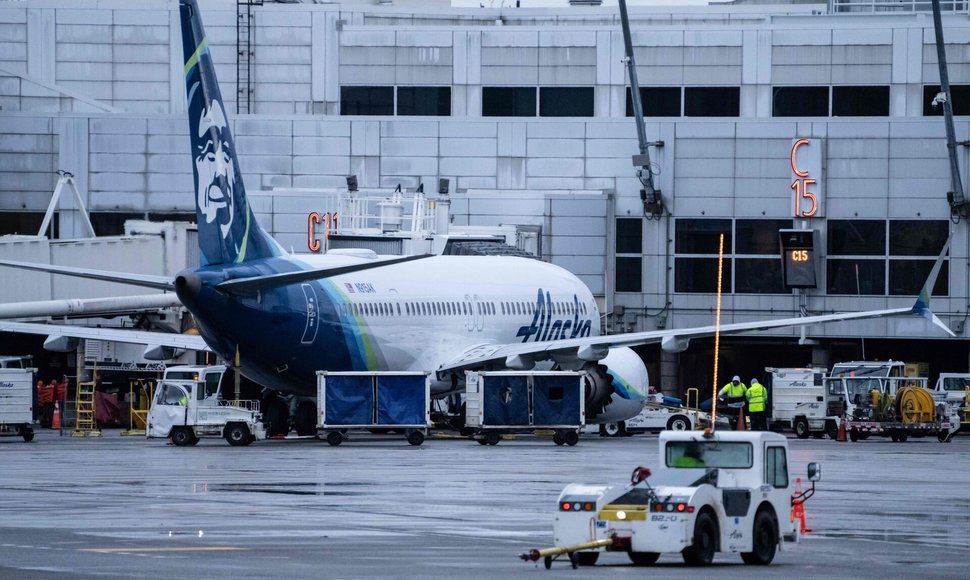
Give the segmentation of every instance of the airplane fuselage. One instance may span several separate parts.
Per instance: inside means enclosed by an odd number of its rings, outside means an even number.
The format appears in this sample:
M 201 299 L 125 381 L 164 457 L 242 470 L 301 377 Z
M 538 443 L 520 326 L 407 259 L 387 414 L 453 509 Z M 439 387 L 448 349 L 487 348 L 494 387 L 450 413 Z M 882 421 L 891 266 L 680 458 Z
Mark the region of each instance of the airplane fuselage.
M 313 395 L 316 371 L 357 371 L 408 370 L 433 371 L 442 363 L 478 345 L 546 341 L 599 335 L 599 313 L 589 289 L 578 278 L 562 268 L 536 260 L 502 256 L 440 256 L 241 295 L 228 294 L 214 285 L 227 280 L 360 263 L 368 258 L 344 255 L 274 257 L 233 266 L 206 267 L 180 274 L 179 297 L 192 312 L 207 343 L 226 360 L 233 360 L 237 346 L 245 374 L 259 383 L 290 394 Z M 456 388 L 450 379 L 433 377 L 436 394 Z

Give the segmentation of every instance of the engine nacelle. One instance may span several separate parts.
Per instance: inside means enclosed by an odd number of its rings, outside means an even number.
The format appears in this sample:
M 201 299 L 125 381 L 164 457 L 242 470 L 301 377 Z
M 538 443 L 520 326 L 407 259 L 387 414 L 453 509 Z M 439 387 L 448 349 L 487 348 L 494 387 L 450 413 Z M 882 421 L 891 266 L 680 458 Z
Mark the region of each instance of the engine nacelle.
M 588 362 L 583 369 L 590 373 L 586 403 L 587 421 L 591 423 L 621 421 L 636 415 L 642 409 L 643 398 L 649 391 L 649 377 L 646 367 L 640 357 L 630 348 L 611 348 L 609 354 L 598 363 Z
M 65 353 L 77 350 L 80 342 L 78 338 L 59 335 L 50 335 L 44 342 L 43 348 L 48 351 Z

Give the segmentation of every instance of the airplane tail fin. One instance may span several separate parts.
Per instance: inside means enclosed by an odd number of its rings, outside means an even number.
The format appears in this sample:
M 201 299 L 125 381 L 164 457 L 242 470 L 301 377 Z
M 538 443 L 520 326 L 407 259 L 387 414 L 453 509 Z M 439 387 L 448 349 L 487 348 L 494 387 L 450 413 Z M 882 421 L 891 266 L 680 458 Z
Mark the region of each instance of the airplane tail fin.
M 184 71 L 196 197 L 196 209 L 201 264 L 229 264 L 278 255 L 282 253 L 275 241 L 258 225 L 248 203 L 227 112 L 220 91 L 204 31 L 197 0 L 180 0 L 182 40 L 185 63 Z
M 927 279 L 912 308 L 912 313 L 922 316 L 937 326 L 941 328 L 951 336 L 955 336 L 948 326 L 941 321 L 930 309 L 929 305 L 931 296 L 950 244 L 950 238 L 948 238 L 939 256 L 933 266 Z

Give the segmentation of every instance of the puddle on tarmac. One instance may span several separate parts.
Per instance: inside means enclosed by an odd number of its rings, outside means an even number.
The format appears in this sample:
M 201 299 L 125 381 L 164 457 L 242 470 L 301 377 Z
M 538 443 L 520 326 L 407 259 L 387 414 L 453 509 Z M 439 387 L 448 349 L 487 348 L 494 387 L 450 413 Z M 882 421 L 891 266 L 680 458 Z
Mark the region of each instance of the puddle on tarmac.
M 253 483 L 230 483 L 210 484 L 206 486 L 207 492 L 257 493 L 307 496 L 355 496 L 364 495 L 363 491 L 350 491 L 329 489 L 341 485 L 353 485 L 351 484 L 321 484 L 317 482 L 295 482 Z

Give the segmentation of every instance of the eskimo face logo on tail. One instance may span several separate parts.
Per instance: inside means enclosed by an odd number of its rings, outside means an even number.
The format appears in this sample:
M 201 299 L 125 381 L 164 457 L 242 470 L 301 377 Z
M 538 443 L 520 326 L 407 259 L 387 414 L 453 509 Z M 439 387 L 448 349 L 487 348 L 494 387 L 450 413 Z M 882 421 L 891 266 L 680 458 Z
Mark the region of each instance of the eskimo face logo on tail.
M 218 221 L 223 240 L 228 236 L 234 217 L 233 193 L 235 189 L 236 170 L 228 134 L 228 124 L 222 104 L 217 99 L 202 109 L 193 145 L 198 214 L 208 224 Z
M 533 319 L 530 325 L 520 327 L 516 335 L 523 337 L 522 342 L 528 342 L 531 338 L 534 342 L 547 341 L 590 336 L 591 330 L 591 319 L 579 319 L 579 303 L 577 295 L 573 296 L 572 318 L 558 319 L 553 319 L 554 313 L 553 302 L 549 292 L 545 292 L 540 288 L 537 293 L 536 307 Z

